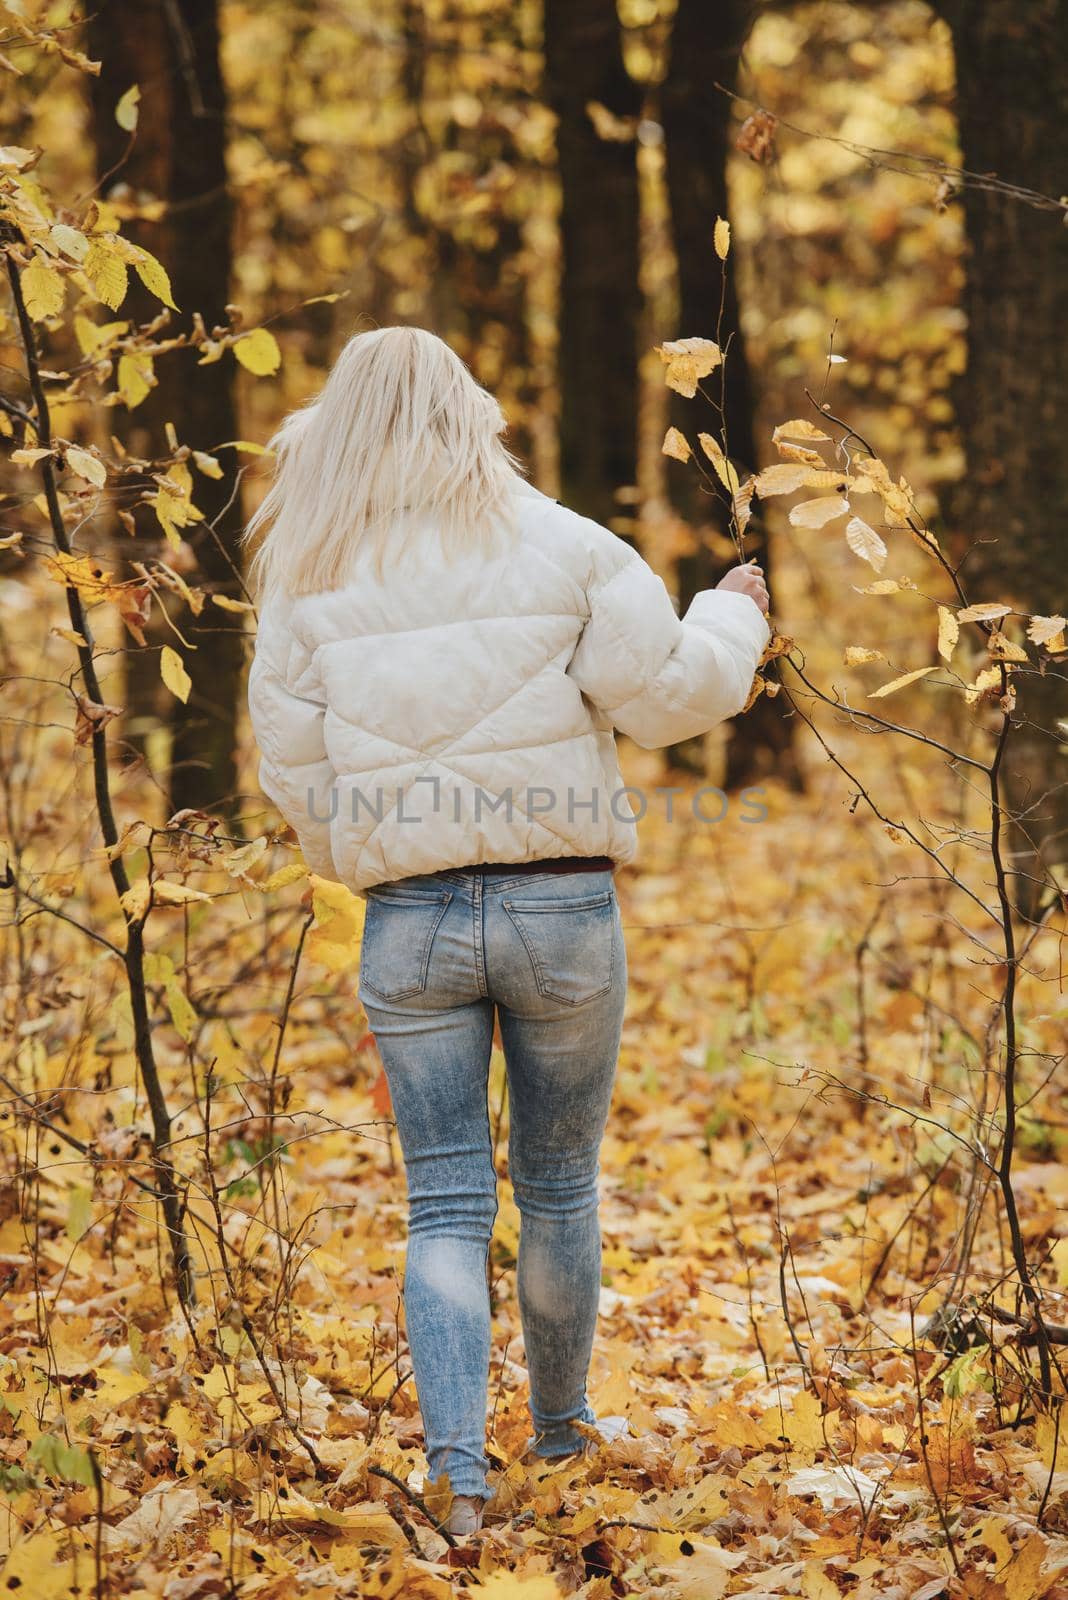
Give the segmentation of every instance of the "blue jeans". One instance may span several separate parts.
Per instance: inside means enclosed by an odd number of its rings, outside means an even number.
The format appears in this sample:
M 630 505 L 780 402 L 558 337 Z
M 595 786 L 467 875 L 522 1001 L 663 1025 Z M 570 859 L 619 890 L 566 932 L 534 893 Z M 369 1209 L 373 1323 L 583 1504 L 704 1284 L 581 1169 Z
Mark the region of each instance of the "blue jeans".
M 387 1075 L 408 1180 L 409 1234 L 404 1287 L 405 1316 L 431 1478 L 447 1472 L 453 1492 L 489 1498 L 485 1441 L 490 1348 L 488 1250 L 498 1205 L 487 1094 L 495 1009 L 499 1019 L 510 1097 L 509 1171 L 521 1220 L 517 1287 L 529 1375 L 534 1453 L 548 1458 L 569 1453 L 585 1442 L 572 1423 L 595 1421 L 585 1390 L 599 1300 L 601 1257 L 597 1183 L 600 1150 L 615 1074 L 626 987 L 626 954 L 611 871 L 520 875 L 503 870 L 487 875 L 457 870 L 399 880 L 368 889 L 358 990 Z

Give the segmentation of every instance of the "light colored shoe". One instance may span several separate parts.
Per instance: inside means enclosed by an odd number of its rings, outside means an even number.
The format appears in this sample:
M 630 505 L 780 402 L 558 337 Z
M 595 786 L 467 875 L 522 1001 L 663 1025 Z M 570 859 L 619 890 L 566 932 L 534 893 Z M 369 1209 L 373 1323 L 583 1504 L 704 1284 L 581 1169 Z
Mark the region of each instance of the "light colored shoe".
M 611 1415 L 596 1420 L 592 1425 L 599 1436 L 599 1440 L 586 1440 L 587 1452 L 596 1450 L 601 1443 L 611 1443 L 626 1436 L 629 1428 L 628 1419 L 623 1416 Z
M 444 1527 L 454 1537 L 465 1538 L 480 1530 L 483 1523 L 484 1500 L 481 1496 L 454 1495 Z

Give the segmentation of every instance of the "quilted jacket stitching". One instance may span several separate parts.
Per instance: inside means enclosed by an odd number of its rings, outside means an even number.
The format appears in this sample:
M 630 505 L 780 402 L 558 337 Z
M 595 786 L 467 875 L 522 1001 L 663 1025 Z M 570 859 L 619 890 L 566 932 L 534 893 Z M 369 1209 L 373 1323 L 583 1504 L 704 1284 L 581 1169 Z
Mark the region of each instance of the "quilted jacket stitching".
M 508 691 L 504 699 L 485 710 L 480 712 L 476 720 L 457 734 L 449 736 L 449 743 L 442 747 L 443 753 L 450 753 L 451 745 L 476 733 L 484 722 L 500 713 L 515 696 L 525 691 L 534 680 L 552 667 L 552 662 L 546 662 L 533 674 Z M 440 753 L 428 749 L 405 745 L 390 734 L 383 733 L 358 722 L 348 713 L 334 707 L 328 707 L 330 714 L 372 739 L 379 739 L 399 749 L 415 750 L 418 758 Z M 561 739 L 526 742 L 511 749 L 536 748 L 543 744 L 556 743 Z M 508 752 L 493 745 L 484 751 L 461 752 L 463 754 L 503 754 Z M 577 734 L 561 737 L 577 737 L 582 735 Z
M 570 846 L 573 841 L 568 835 L 550 827 L 545 821 L 542 813 L 530 818 L 523 812 L 521 821 L 528 826 L 539 826 L 551 837 Z M 359 844 L 359 855 L 363 853 L 380 828 L 391 818 L 398 807 L 396 803 L 383 811 L 383 816 L 376 821 L 372 829 Z M 462 773 L 453 768 L 446 762 L 435 756 L 423 762 L 424 769 L 429 766 L 435 764 L 442 766 L 453 776 L 465 783 L 473 781 Z M 401 800 L 408 796 L 416 783 L 426 775 L 425 771 L 414 774 Z M 484 793 L 496 800 L 501 798 L 501 791 L 491 791 L 480 785 Z
M 610 727 L 624 709 L 649 697 L 641 715 L 655 736 L 659 714 L 666 743 L 679 712 L 686 726 L 702 719 L 702 695 L 707 693 L 708 727 L 730 714 L 724 707 L 734 697 L 736 679 L 759 655 L 755 610 L 752 629 L 736 626 L 728 608 L 721 652 L 713 647 L 704 660 L 685 651 L 680 661 L 684 683 L 664 683 L 665 671 L 690 627 L 714 646 L 720 642 L 717 607 L 689 623 L 676 617 L 661 583 L 658 598 L 641 581 L 654 576 L 634 551 L 625 551 L 608 532 L 528 490 L 535 498 L 525 504 L 523 551 L 565 586 L 576 604 L 565 610 L 435 619 L 424 625 L 381 627 L 315 640 L 304 633 L 324 624 L 313 608 L 304 616 L 284 602 L 271 606 L 256 654 L 265 663 L 250 680 L 255 727 L 281 795 L 290 796 L 302 785 L 298 773 L 318 771 L 320 784 L 337 776 L 326 741 L 364 790 L 379 776 L 410 766 L 399 786 L 404 792 L 436 769 L 499 799 L 533 784 L 514 770 L 517 752 L 538 760 L 551 749 L 565 783 L 572 766 L 606 793 L 621 781 Z M 560 621 L 575 625 L 570 652 L 544 639 L 533 670 L 513 662 L 525 677 L 493 705 L 481 704 L 481 692 L 492 691 L 494 674 L 469 669 L 485 660 L 451 644 L 449 658 L 456 673 L 456 704 L 468 717 L 436 751 L 430 748 L 432 725 L 414 727 L 417 744 L 403 745 L 393 733 L 367 730 L 346 711 L 344 674 L 326 694 L 321 649 L 365 639 L 403 640 L 404 635 L 469 626 L 473 633 L 498 621 L 534 625 Z M 339 845 L 356 888 L 404 874 L 405 865 L 441 850 L 441 864 L 455 864 L 458 835 L 446 816 L 414 857 L 399 827 L 386 831 L 397 810 L 393 805 L 361 840 L 343 817 L 333 825 L 316 822 L 293 800 L 290 816 L 316 855 L 330 856 L 323 835 Z M 633 819 L 610 818 L 573 817 L 570 835 L 549 825 L 544 813 L 505 819 L 497 812 L 489 830 L 502 859 L 563 848 L 567 853 L 604 850 L 625 861 L 635 854 Z M 568 673 L 594 614 L 604 630 L 591 638 L 583 666 L 618 690 L 621 675 L 629 694 L 611 707 L 592 682 L 590 693 L 582 687 L 582 672 L 571 675 L 590 724 L 561 734 L 551 731 L 576 714 L 576 706 L 553 681 Z M 547 736 L 530 736 L 504 747 L 485 743 L 458 751 L 457 745 L 479 737 L 492 719 L 506 735 L 524 714 L 508 707 L 542 677 L 550 682 L 534 708 Z M 294 733 L 323 752 L 307 762 L 286 764 L 287 699 Z M 616 614 L 634 599 L 631 633 Z M 606 562 L 616 567 L 602 583 L 596 581 Z M 509 661 L 506 628 L 501 646 L 502 660 Z M 560 552 L 543 548 L 543 541 L 556 541 Z M 385 595 L 384 604 L 402 604 L 398 596 Z M 646 666 L 650 645 L 656 646 L 652 665 Z M 612 604 L 615 594 L 625 595 L 620 608 Z M 380 865 L 368 864 L 373 849 Z M 631 597 L 623 580 L 636 585 Z M 634 648 L 635 632 L 645 649 Z
M 647 677 L 641 678 L 638 688 L 622 700 L 611 705 L 604 704 L 603 709 L 612 718 L 659 683 L 680 642 L 677 638 L 669 647 L 659 667 Z M 631 643 L 617 627 L 615 621 L 609 612 L 604 612 L 602 620 L 624 647 L 633 659 L 636 654 Z M 690 697 L 684 693 L 682 697 L 670 695 L 665 688 L 664 694 L 665 704 L 674 709 L 685 709 Z M 701 627 L 700 623 L 692 626 Z

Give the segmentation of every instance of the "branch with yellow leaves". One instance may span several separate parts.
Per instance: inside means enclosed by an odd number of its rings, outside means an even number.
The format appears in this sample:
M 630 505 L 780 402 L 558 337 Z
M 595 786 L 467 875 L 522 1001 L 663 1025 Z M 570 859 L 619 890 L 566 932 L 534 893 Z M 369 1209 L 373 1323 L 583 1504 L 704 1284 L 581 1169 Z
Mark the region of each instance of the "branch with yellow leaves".
M 171 1138 L 171 1118 L 154 1054 L 144 966 L 144 917 L 129 904 L 131 885 L 121 852 L 112 799 L 104 721 L 94 719 L 90 736 L 95 802 L 110 873 L 125 921 L 126 943 L 122 953 L 133 1021 L 135 1059 L 149 1106 L 152 1128 L 152 1158 L 179 1299 L 184 1308 L 195 1302 L 194 1274 L 184 1224 L 184 1202 L 168 1151 Z M 18 234 L 8 225 L 0 234 L 25 359 L 37 447 L 46 452 L 36 461 L 56 553 L 69 558 L 72 552 L 57 488 L 50 414 L 42 377 L 35 334 L 22 289 Z M 69 582 L 65 587 L 70 624 L 79 641 L 76 646 L 80 670 L 90 705 L 103 704 L 87 614 L 79 589 Z

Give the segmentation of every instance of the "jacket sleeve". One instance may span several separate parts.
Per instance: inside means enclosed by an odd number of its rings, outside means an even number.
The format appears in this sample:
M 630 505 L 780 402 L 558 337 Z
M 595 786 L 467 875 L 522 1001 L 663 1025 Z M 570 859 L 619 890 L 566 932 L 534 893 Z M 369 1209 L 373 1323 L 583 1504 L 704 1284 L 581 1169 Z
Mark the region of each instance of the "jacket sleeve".
M 324 731 L 326 702 L 311 655 L 294 635 L 284 615 L 284 602 L 271 598 L 261 611 L 253 660 L 249 671 L 247 695 L 252 727 L 260 751 L 259 784 L 297 834 L 304 859 L 312 872 L 331 879 L 338 878 L 331 851 L 330 819 L 338 802 L 334 793 L 336 777 L 326 750 Z
M 593 550 L 593 569 L 587 592 L 590 614 L 568 670 L 586 696 L 609 718 L 616 728 L 644 748 L 655 748 L 696 737 L 738 713 L 746 702 L 759 661 L 770 636 L 770 627 L 755 602 L 743 593 L 713 589 L 698 593 L 681 621 L 662 581 L 636 552 L 598 526 L 599 539 Z

